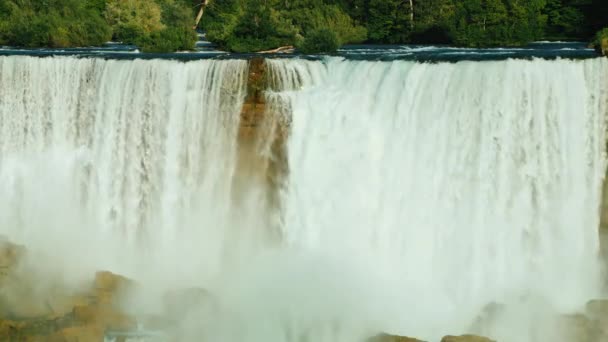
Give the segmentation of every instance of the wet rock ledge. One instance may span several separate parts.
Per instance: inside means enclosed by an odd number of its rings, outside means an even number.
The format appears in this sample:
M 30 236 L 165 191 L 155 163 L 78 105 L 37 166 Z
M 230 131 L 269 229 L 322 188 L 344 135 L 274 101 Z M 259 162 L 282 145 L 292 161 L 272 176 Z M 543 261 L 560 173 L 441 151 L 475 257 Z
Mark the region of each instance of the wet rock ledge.
M 19 263 L 25 252 L 25 248 L 5 241 L 0 241 L 0 310 L 0 341 L 13 342 L 76 342 L 103 341 L 105 332 L 113 329 L 127 330 L 136 328 L 136 321 L 119 310 L 116 303 L 121 293 L 134 285 L 132 281 L 124 277 L 107 272 L 97 272 L 86 290 L 80 292 L 73 292 L 66 289 L 54 289 L 44 296 L 38 294 L 34 284 L 29 281 L 29 275 L 24 274 L 19 268 Z

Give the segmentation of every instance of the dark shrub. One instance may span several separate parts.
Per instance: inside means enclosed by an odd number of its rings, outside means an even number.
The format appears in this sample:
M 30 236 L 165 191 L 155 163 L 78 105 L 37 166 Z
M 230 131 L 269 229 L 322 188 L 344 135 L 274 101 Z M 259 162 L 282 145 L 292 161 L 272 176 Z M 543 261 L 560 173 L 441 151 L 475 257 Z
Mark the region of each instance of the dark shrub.
M 304 53 L 332 53 L 337 51 L 340 46 L 340 43 L 336 33 L 328 29 L 320 29 L 313 31 L 307 35 L 301 44 L 298 48 Z

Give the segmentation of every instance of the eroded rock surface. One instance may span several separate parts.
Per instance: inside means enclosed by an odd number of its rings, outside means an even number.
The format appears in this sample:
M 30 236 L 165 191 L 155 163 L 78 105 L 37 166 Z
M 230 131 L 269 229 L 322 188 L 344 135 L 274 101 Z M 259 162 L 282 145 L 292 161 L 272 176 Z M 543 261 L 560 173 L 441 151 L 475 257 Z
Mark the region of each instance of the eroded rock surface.
M 17 267 L 26 250 L 22 247 L 5 241 L 0 241 L 0 264 L 3 272 L 0 277 L 0 341 L 17 342 L 29 341 L 34 342 L 78 342 L 101 341 L 106 330 L 114 329 L 125 330 L 134 329 L 136 324 L 135 320 L 121 311 L 116 302 L 123 292 L 135 285 L 132 281 L 124 277 L 108 272 L 97 272 L 89 288 L 81 293 L 71 293 L 67 290 L 51 289 L 44 294 L 37 293 L 32 281 L 35 277 L 27 276 Z

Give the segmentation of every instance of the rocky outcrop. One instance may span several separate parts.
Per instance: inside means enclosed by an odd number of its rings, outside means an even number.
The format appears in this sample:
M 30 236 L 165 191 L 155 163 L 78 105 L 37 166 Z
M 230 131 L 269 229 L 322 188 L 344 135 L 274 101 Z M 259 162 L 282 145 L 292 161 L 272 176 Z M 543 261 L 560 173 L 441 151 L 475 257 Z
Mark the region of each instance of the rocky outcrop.
M 11 243 L 3 239 L 0 243 L 0 265 L 2 272 L 0 276 L 0 341 L 63 342 L 78 342 L 101 341 L 105 331 L 110 329 L 127 330 L 135 328 L 135 320 L 122 312 L 117 302 L 124 293 L 134 286 L 134 282 L 124 277 L 108 272 L 98 272 L 87 290 L 80 293 L 56 290 L 51 291 L 45 296 L 37 295 L 32 288 L 31 278 L 24 276 L 18 266 L 25 253 L 25 248 Z
M 249 61 L 247 80 L 247 93 L 241 113 L 240 136 L 247 138 L 254 136 L 257 128 L 259 128 L 263 121 L 266 108 L 266 104 L 264 92 L 266 88 L 267 81 L 266 64 L 262 58 L 256 58 Z
M 275 89 L 276 85 L 272 80 L 271 71 L 262 57 L 249 60 L 246 88 L 247 92 L 241 112 L 239 137 L 247 139 L 258 136 L 262 129 L 265 139 L 269 138 L 267 133 L 271 133 L 270 139 L 284 140 L 287 134 L 289 126 L 289 118 L 285 117 L 285 113 L 281 113 L 269 103 L 266 95 L 267 91 Z
M 251 184 L 264 184 L 265 193 L 261 199 L 271 210 L 280 207 L 280 186 L 283 182 L 288 169 L 287 153 L 285 144 L 288 128 L 284 121 L 280 119 L 283 113 L 274 110 L 272 103 L 267 103 L 266 91 L 270 88 L 270 78 L 268 66 L 263 58 L 254 58 L 249 61 L 247 77 L 247 92 L 241 112 L 238 140 L 238 158 L 236 172 L 233 178 L 234 182 L 233 191 L 249 193 Z M 266 232 L 271 235 L 270 239 L 278 239 L 281 230 L 272 222 L 268 222 Z M 235 199 L 243 196 L 234 196 Z
M 0 319 L 0 341 L 38 341 L 77 342 L 101 341 L 106 330 L 130 330 L 135 328 L 135 320 L 122 312 L 117 306 L 113 304 L 113 299 L 117 294 L 114 289 L 106 288 L 93 289 L 87 303 L 75 302 L 71 311 L 61 315 L 50 314 L 45 316 L 33 317 L 4 318 Z M 106 281 L 110 279 L 110 275 L 105 273 L 103 277 Z
M 162 302 L 162 312 L 156 316 L 134 317 L 123 311 L 121 303 L 129 302 L 144 290 L 145 286 L 123 276 L 107 271 L 96 272 L 90 282 L 78 292 L 68 289 L 48 291 L 44 296 L 35 295 L 35 291 L 30 291 L 32 280 L 35 276 L 23 274 L 26 270 L 20 270 L 21 259 L 26 253 L 25 248 L 2 239 L 0 243 L 0 264 L 2 271 L 0 278 L 0 342 L 82 342 L 103 341 L 105 336 L 111 336 L 117 341 L 124 341 L 127 336 L 165 336 L 157 330 L 148 331 L 139 331 L 138 326 L 143 325 L 152 329 L 163 330 L 175 336 L 179 336 L 179 322 L 195 310 L 216 305 L 210 293 L 200 288 L 189 288 L 170 291 L 161 296 Z M 15 292 L 19 288 L 24 290 Z

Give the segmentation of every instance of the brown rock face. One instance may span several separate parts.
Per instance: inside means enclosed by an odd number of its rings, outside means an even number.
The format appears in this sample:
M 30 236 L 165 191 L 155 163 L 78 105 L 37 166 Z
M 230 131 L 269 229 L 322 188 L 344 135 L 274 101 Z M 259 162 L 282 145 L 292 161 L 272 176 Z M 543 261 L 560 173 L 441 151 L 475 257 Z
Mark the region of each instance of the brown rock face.
M 235 194 L 242 193 L 253 193 L 263 188 L 259 198 L 260 204 L 270 210 L 280 207 L 280 188 L 288 169 L 288 165 L 286 149 L 287 125 L 281 120 L 283 113 L 277 110 L 272 101 L 267 103 L 266 92 L 270 87 L 271 71 L 263 58 L 249 60 L 247 79 L 247 92 L 241 112 L 238 140 L 238 156 L 236 172 L 233 177 L 233 190 Z M 279 240 L 281 232 L 274 222 L 265 223 L 268 229 L 264 231 L 269 235 L 266 239 L 270 241 Z M 235 207 L 240 205 L 240 198 L 248 198 L 241 196 L 235 195 Z
M 241 111 L 240 136 L 246 138 L 250 138 L 255 135 L 257 129 L 261 125 L 264 118 L 266 107 L 264 91 L 266 90 L 266 65 L 263 58 L 257 58 L 249 61 L 249 70 L 247 80 L 247 94 Z
M 75 342 L 101 341 L 105 330 L 130 330 L 136 327 L 135 320 L 122 312 L 115 302 L 119 295 L 133 286 L 133 282 L 127 278 L 107 272 L 97 272 L 91 287 L 87 293 L 67 295 L 63 292 L 49 294 L 49 298 L 43 298 L 41 305 L 47 310 L 17 311 L 9 307 L 0 317 L 0 341 L 29 341 L 36 342 L 40 341 Z M 0 284 L 0 290 L 4 290 L 6 286 L 16 287 L 21 286 L 26 288 L 28 284 L 18 284 L 25 279 L 10 275 L 9 283 Z M 23 298 L 13 298 L 12 306 L 19 306 L 19 303 L 29 303 L 32 299 L 25 297 Z M 41 298 L 35 298 L 34 302 L 38 302 Z M 10 253 L 1 252 L 5 256 Z M 18 317 L 15 312 L 22 313 Z M 27 292 L 23 292 L 26 297 Z
M 495 342 L 495 341 L 485 337 L 474 335 L 463 335 L 459 336 L 446 336 L 442 338 L 441 342 Z
M 94 285 L 94 289 L 98 291 L 112 293 L 116 293 L 119 291 L 125 290 L 130 287 L 134 286 L 134 282 L 127 278 L 107 271 L 100 271 L 95 274 Z
M 49 342 L 71 342 L 102 341 L 104 336 L 104 331 L 98 326 L 93 325 L 89 326 L 85 326 L 71 327 L 60 330 L 49 336 L 48 339 Z

